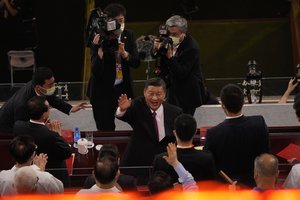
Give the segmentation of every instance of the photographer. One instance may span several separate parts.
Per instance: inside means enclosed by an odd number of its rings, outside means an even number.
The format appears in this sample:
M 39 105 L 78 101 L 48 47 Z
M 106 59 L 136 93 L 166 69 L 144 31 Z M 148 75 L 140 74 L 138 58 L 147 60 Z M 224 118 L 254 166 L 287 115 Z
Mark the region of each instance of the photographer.
M 109 4 L 104 10 L 103 14 L 99 8 L 92 11 L 87 30 L 87 45 L 91 51 L 91 63 L 92 73 L 89 81 L 87 94 L 93 107 L 93 113 L 96 124 L 98 130 L 115 130 L 114 118 L 115 119 L 114 113 L 117 106 L 117 99 L 122 94 L 127 94 L 127 96 L 131 98 L 133 97 L 132 82 L 130 75 L 130 67 L 138 67 L 140 63 L 133 33 L 125 28 L 125 22 L 126 10 L 121 4 Z
M 182 108 L 184 113 L 187 113 L 193 115 L 197 107 L 205 103 L 206 95 L 200 64 L 199 51 L 197 43 L 187 32 L 187 22 L 185 18 L 177 15 L 171 17 L 165 22 L 168 29 L 168 33 L 171 40 L 167 46 L 165 40 L 155 40 L 153 50 L 155 55 L 159 56 L 160 62 L 159 71 L 158 75 L 166 81 L 168 85 L 168 96 L 167 101 Z M 168 48 L 165 51 L 164 48 Z

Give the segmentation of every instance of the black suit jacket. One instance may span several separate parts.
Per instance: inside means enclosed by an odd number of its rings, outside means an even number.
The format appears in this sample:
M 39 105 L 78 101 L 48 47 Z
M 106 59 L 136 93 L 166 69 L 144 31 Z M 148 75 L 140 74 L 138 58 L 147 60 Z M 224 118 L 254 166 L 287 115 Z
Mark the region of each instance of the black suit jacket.
M 175 54 L 172 58 L 168 59 L 163 57 L 161 61 L 161 77 L 168 83 L 169 89 L 168 102 L 172 104 L 176 105 L 182 108 L 195 108 L 202 105 L 205 98 L 205 90 L 201 68 L 200 63 L 200 54 L 198 46 L 196 41 L 187 33 L 186 36 L 179 46 Z
M 173 134 L 174 126 L 174 121 L 176 117 L 182 113 L 181 109 L 175 106 L 171 105 L 167 103 L 163 103 L 164 113 L 164 120 L 165 132 L 166 136 L 159 142 L 157 141 L 151 110 L 147 105 L 144 97 L 140 97 L 133 100 L 131 107 L 129 107 L 124 115 L 120 119 L 130 124 L 133 129 L 133 133 L 127 146 L 122 159 L 121 165 L 126 166 L 151 166 L 155 155 L 166 151 L 166 147 L 169 142 L 175 142 L 175 138 Z
M 27 112 L 26 109 L 26 105 L 29 99 L 37 95 L 34 90 L 34 86 L 33 86 L 31 81 L 21 88 L 4 104 L 0 110 L 0 132 L 8 132 L 8 133 L 12 132 L 13 126 L 15 121 L 19 120 L 24 121 L 29 121 L 29 117 Z M 48 101 L 51 106 L 58 109 L 68 115 L 72 107 L 71 105 L 58 98 L 54 95 L 46 97 Z
M 68 159 L 71 155 L 72 151 L 69 145 L 63 137 L 62 137 L 56 132 L 49 130 L 46 126 L 29 122 L 17 121 L 14 125 L 13 132 L 17 135 L 29 135 L 34 138 L 35 143 L 38 147 L 37 150 L 37 154 L 44 153 L 48 155 L 48 161 L 46 165 L 46 169 L 61 169 L 59 170 L 50 170 L 49 172 L 58 178 L 64 183 L 68 178 L 68 174 L 66 170 L 66 166 L 65 159 Z
M 191 173 L 196 181 L 209 180 L 215 180 L 216 176 L 216 172 L 215 165 L 212 153 L 208 151 L 202 150 L 197 150 L 193 148 L 181 149 L 183 148 L 177 148 L 177 155 L 179 162 L 183 165 L 185 169 Z M 172 176 L 173 183 L 178 182 L 178 176 L 176 172 L 172 166 L 167 163 L 163 157 L 167 154 L 165 153 L 161 153 L 163 154 L 156 155 L 153 164 L 153 170 L 156 171 L 163 171 Z
M 103 54 L 103 59 L 100 59 L 98 55 L 98 47 L 92 45 L 90 46 L 91 52 L 91 60 L 92 72 L 89 84 L 87 96 L 89 97 L 92 104 L 95 103 L 102 104 L 104 100 L 112 101 L 114 93 L 114 84 L 116 76 L 116 64 L 115 53 L 113 49 L 109 49 L 103 48 L 104 56 Z M 130 74 L 130 67 L 138 67 L 140 63 L 136 45 L 132 31 L 125 29 L 121 36 L 121 40 L 125 45 L 125 49 L 129 54 L 129 61 L 121 58 L 123 78 L 123 82 L 121 84 L 124 89 L 123 93 L 126 93 L 129 97 L 133 96 L 131 75 Z
M 227 119 L 218 125 L 207 130 L 206 140 L 204 148 L 211 151 L 213 153 L 216 164 L 217 170 L 222 170 L 233 179 L 238 181 L 240 183 L 247 185 L 250 187 L 256 186 L 253 178 L 254 160 L 257 156 L 263 153 L 269 152 L 269 138 L 267 126 L 262 116 L 240 116 L 242 117 L 231 119 Z
M 132 83 L 130 72 L 130 67 L 138 67 L 140 63 L 135 41 L 132 32 L 126 29 L 125 29 L 121 36 L 121 40 L 125 45 L 125 49 L 129 54 L 129 58 L 128 60 L 121 58 L 122 70 L 123 78 L 123 82 L 115 86 L 116 70 L 116 65 L 115 50 L 107 47 L 103 47 L 103 57 L 101 60 L 98 55 L 98 47 L 90 44 L 91 52 L 91 61 L 92 71 L 88 86 L 87 94 L 93 107 L 93 115 L 96 123 L 97 129 L 102 130 L 114 130 L 115 126 L 114 122 L 115 118 L 114 116 L 115 110 L 118 104 L 117 100 L 121 94 L 127 94 L 128 97 L 133 98 L 133 94 Z

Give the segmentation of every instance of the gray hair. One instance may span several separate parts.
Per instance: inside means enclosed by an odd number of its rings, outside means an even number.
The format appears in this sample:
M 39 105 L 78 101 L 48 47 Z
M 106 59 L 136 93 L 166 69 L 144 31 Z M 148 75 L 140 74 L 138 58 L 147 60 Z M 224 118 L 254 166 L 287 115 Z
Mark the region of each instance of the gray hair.
M 187 31 L 188 26 L 187 24 L 187 20 L 181 16 L 177 15 L 175 15 L 171 17 L 166 21 L 166 25 L 170 27 L 177 27 L 184 33 L 188 32 Z
M 264 177 L 269 177 L 276 176 L 278 172 L 278 160 L 274 155 L 266 153 L 265 153 L 256 157 L 254 163 L 254 171 L 255 171 L 260 175 Z
M 28 166 L 24 166 L 17 170 L 17 171 L 14 177 L 14 186 L 16 190 L 19 194 L 24 194 L 35 193 L 37 188 L 37 185 L 38 177 L 35 171 L 32 167 Z

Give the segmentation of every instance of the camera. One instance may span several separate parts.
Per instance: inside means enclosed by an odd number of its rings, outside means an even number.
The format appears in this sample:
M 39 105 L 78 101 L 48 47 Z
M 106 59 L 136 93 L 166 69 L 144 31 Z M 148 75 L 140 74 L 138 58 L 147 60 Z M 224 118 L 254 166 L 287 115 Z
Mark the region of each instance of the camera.
M 161 55 L 166 55 L 167 52 L 170 45 L 174 44 L 173 43 L 172 39 L 169 37 L 169 33 L 168 28 L 166 25 L 160 25 L 159 28 L 159 42 L 161 42 L 161 45 L 159 49 L 158 50 L 158 54 Z
M 118 37 L 120 36 L 121 32 L 120 28 L 121 26 L 119 22 L 113 18 L 110 17 L 99 8 L 97 8 L 93 10 L 92 9 L 89 21 L 88 30 L 88 36 L 91 41 L 95 35 L 98 34 L 100 35 L 100 40 L 97 46 L 101 46 L 101 47 L 105 46 L 109 47 L 118 48 Z

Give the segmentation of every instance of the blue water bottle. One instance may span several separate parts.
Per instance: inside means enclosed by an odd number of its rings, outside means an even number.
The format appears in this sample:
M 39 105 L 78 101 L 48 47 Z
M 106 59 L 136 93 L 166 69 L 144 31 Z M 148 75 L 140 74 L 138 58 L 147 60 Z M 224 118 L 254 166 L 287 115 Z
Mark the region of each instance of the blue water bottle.
M 74 142 L 73 146 L 76 148 L 77 148 L 77 143 L 80 138 L 81 138 L 81 134 L 78 127 L 76 127 L 74 133 Z

